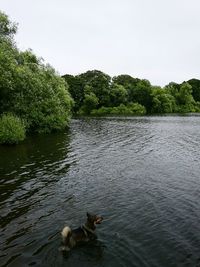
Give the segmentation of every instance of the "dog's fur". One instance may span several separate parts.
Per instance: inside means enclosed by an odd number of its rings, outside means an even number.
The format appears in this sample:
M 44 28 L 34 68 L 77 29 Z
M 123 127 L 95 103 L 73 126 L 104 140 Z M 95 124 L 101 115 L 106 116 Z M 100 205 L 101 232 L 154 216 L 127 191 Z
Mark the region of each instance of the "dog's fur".
M 76 229 L 72 230 L 69 226 L 65 226 L 62 231 L 61 233 L 63 246 L 62 249 L 63 250 L 69 251 L 72 248 L 78 244 L 82 242 L 87 242 L 87 241 L 96 239 L 97 237 L 95 233 L 96 226 L 94 225 L 102 223 L 103 217 L 98 215 L 95 215 L 87 213 L 87 219 L 86 223 L 82 226 Z

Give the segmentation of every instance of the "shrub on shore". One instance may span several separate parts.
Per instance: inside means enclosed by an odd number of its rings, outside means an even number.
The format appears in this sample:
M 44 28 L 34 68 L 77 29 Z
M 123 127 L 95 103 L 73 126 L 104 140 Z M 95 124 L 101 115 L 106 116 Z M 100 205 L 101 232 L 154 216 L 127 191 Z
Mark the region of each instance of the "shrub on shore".
M 0 119 L 0 144 L 16 144 L 19 142 L 24 140 L 26 136 L 25 124 L 24 123 L 20 118 L 10 113 L 11 114 L 3 114 L 1 118 Z
M 96 116 L 114 115 L 124 115 L 131 116 L 138 115 L 142 115 L 146 114 L 146 110 L 145 107 L 137 103 L 129 103 L 128 105 L 120 104 L 119 106 L 115 107 L 100 107 L 102 108 L 92 110 L 91 115 Z

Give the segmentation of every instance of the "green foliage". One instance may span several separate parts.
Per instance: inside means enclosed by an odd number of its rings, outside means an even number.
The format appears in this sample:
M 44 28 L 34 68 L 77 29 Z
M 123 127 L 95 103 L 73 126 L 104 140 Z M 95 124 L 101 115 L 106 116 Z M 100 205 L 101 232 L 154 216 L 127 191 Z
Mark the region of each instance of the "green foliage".
M 90 92 L 86 93 L 84 98 L 83 105 L 80 110 L 79 113 L 80 115 L 89 114 L 90 114 L 91 111 L 96 108 L 99 102 L 99 100 L 94 93 L 91 92 L 89 93 Z
M 192 87 L 189 83 L 185 82 L 181 83 L 183 84 L 170 83 L 167 87 L 166 85 L 166 91 L 173 96 L 176 102 L 176 107 L 174 111 L 178 113 L 184 113 L 197 112 L 198 110 L 198 106 L 195 101 L 192 95 Z
M 191 80 L 187 83 L 178 84 L 173 82 L 163 88 L 154 86 L 152 86 L 148 80 L 141 80 L 137 78 L 134 78 L 129 75 L 122 75 L 116 76 L 111 80 L 109 76 L 99 71 L 95 70 L 81 74 L 77 76 L 65 75 L 64 78 L 68 82 L 70 91 L 75 100 L 75 106 L 74 113 L 83 115 L 92 114 L 102 115 L 114 113 L 119 114 L 130 114 L 131 112 L 118 109 L 118 107 L 122 104 L 127 107 L 131 103 L 137 103 L 144 107 L 146 112 L 149 114 L 164 113 L 170 113 L 177 112 L 175 113 L 192 112 L 199 112 L 199 104 L 195 100 L 200 98 L 200 81 L 195 79 Z M 94 94 L 97 99 L 95 101 Z M 196 90 L 194 94 L 193 89 Z
M 187 83 L 192 86 L 192 95 L 195 101 L 200 102 L 200 80 L 196 79 L 192 79 L 187 82 Z
M 102 106 L 102 107 L 98 109 L 94 109 L 91 111 L 91 115 L 94 116 L 105 116 L 111 114 L 111 112 L 113 108 L 111 107 L 106 107 Z
M 195 104 L 195 112 L 200 112 L 200 102 L 197 101 Z
M 195 112 L 195 102 L 192 95 L 192 86 L 185 82 L 181 85 L 179 92 L 177 96 L 178 106 L 177 112 L 178 111 L 180 113 L 184 113 Z
M 2 38 L 12 38 L 12 36 L 16 33 L 17 29 L 17 25 L 9 20 L 8 16 L 2 12 L 0 10 L 0 41 L 2 41 Z
M 3 114 L 0 119 L 0 144 L 15 144 L 25 139 L 25 125 L 21 119 L 16 116 L 12 114 Z
M 152 103 L 152 113 L 171 113 L 175 111 L 176 109 L 176 105 L 175 98 L 165 90 L 160 88 L 161 87 L 156 87 L 152 88 L 152 98 L 153 96 Z
M 99 107 L 103 105 L 109 105 L 110 101 L 110 97 L 109 95 L 111 79 L 108 75 L 100 71 L 96 70 L 91 70 L 93 71 L 88 71 L 79 75 L 75 76 L 69 75 L 67 74 L 62 77 L 67 81 L 67 82 L 69 86 L 69 91 L 75 102 L 74 109 L 74 113 L 79 112 L 80 114 L 80 109 L 84 104 L 84 99 L 87 94 L 86 93 L 86 88 L 90 88 L 88 93 L 94 93 L 95 95 L 98 99 L 98 105 Z
M 117 106 L 121 104 L 125 104 L 127 102 L 127 98 L 128 94 L 126 88 L 125 90 L 124 86 L 114 83 L 113 83 L 111 87 L 110 94 L 110 102 L 112 106 Z
M 128 105 L 120 104 L 119 106 L 113 107 L 101 107 L 100 109 L 96 109 L 92 110 L 91 115 L 98 116 L 115 115 L 123 115 L 130 116 L 139 115 L 143 115 L 147 112 L 146 111 L 145 107 L 137 103 L 129 103 Z
M 150 82 L 147 80 L 141 80 L 137 83 L 136 87 L 132 87 L 130 90 L 130 97 L 131 97 L 130 101 L 140 103 L 138 104 L 144 105 L 148 113 L 150 113 L 152 105 L 152 97 L 151 92 L 152 94 L 152 88 Z
M 67 91 L 67 87 L 63 79 L 59 77 L 51 67 L 42 65 L 40 67 L 36 65 L 34 71 L 32 70 L 32 66 L 26 65 L 18 68 L 17 77 L 19 78 L 18 83 L 18 88 L 21 90 L 16 90 L 15 99 L 13 106 L 13 111 L 17 114 L 24 118 L 28 121 L 30 131 L 43 132 L 50 132 L 53 130 L 60 130 L 66 127 L 68 124 L 70 116 L 70 110 L 72 105 L 72 101 Z
M 127 105 L 127 106 L 129 110 L 129 112 L 133 114 L 134 115 L 145 115 L 146 113 L 146 108 L 142 105 L 138 103 L 132 103 L 132 102 Z
M 82 105 L 83 104 L 84 94 L 84 84 L 80 76 L 76 76 L 65 74 L 63 77 L 69 86 L 68 90 L 72 97 L 74 101 L 73 111 L 76 113 Z
M 99 100 L 99 107 L 105 105 L 105 106 L 109 105 L 110 101 L 110 96 L 109 98 L 110 93 L 110 89 L 111 77 L 108 75 L 100 71 L 96 70 L 91 70 L 93 71 L 87 71 L 87 72 L 80 75 L 79 76 L 82 81 L 84 91 L 85 85 L 87 85 L 91 87 L 91 91 L 96 95 Z
M 112 81 L 117 84 L 124 86 L 125 89 L 129 90 L 131 88 L 136 87 L 137 84 L 140 80 L 136 78 L 134 78 L 129 75 L 123 74 L 124 75 L 114 76 L 112 80 Z
M 177 97 L 177 101 L 179 105 L 189 105 L 193 103 L 194 101 L 192 94 L 192 86 L 185 82 L 180 86 L 180 87 L 179 91 L 176 97 Z
M 73 101 L 68 92 L 68 87 L 66 82 L 55 71 L 51 66 L 45 64 L 30 50 L 21 53 L 10 40 L 1 37 L 0 48 L 0 114 L 7 112 L 12 112 L 27 122 L 26 126 L 29 132 L 50 132 L 54 130 L 60 130 L 66 127 L 68 124 L 70 116 L 70 111 L 73 105 Z M 2 35 L 9 36 L 15 33 L 15 27 L 8 21 L 2 24 L 2 16 L 0 13 L 0 25 L 4 25 L 2 32 Z M 7 18 L 6 14 L 3 18 L 4 20 Z
M 180 89 L 180 84 L 174 83 L 175 82 L 171 82 L 167 85 L 166 85 L 164 89 L 170 94 L 174 96 L 176 99 L 176 96 Z

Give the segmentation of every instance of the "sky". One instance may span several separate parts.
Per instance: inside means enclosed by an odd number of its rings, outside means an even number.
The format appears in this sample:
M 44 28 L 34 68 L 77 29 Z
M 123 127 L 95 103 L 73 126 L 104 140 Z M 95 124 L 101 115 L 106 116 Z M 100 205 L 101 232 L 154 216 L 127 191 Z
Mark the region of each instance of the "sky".
M 112 76 L 126 74 L 143 79 L 147 79 L 154 85 L 164 86 L 172 81 L 179 83 L 192 78 L 200 79 L 200 0 L 195 0 L 0 0 L 0 10 L 9 15 L 10 19 L 18 23 L 18 32 L 15 39 L 19 48 L 23 50 L 31 48 L 37 56 L 42 57 L 46 63 L 50 63 L 61 75 L 68 73 L 74 75 L 95 69 L 100 70 Z

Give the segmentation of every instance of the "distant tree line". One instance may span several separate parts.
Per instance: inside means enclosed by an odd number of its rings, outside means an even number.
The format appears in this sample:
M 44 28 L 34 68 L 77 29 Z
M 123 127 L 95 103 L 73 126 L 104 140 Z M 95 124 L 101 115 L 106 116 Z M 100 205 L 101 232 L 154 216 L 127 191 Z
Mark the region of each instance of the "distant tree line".
M 108 75 L 98 70 L 92 70 L 76 76 L 67 74 L 63 76 L 69 86 L 69 91 L 75 103 L 73 109 L 74 114 L 81 115 L 130 115 L 156 114 L 173 113 L 181 113 L 200 112 L 200 80 L 194 79 L 179 84 L 172 82 L 162 88 L 158 86 L 154 86 L 147 80 L 134 78 L 129 75 L 120 75 L 112 78 Z

